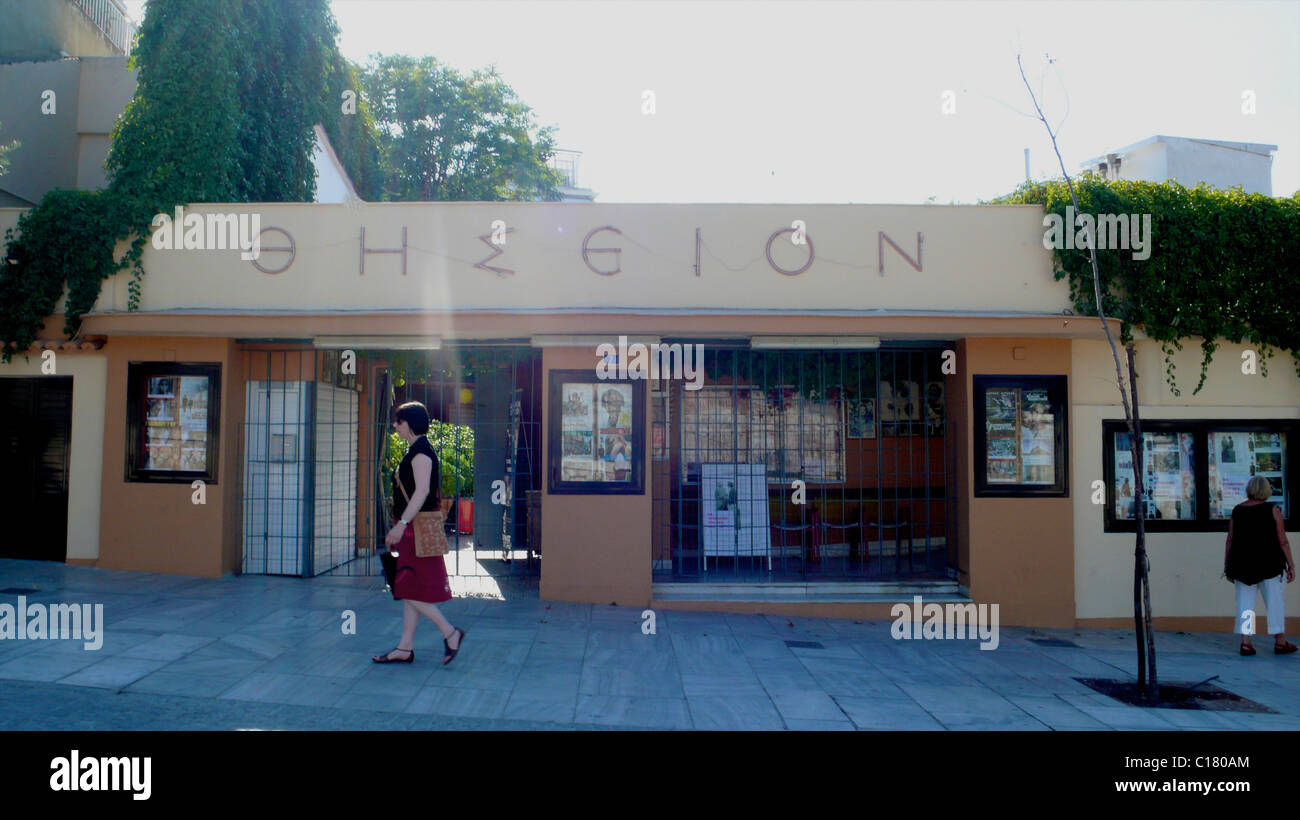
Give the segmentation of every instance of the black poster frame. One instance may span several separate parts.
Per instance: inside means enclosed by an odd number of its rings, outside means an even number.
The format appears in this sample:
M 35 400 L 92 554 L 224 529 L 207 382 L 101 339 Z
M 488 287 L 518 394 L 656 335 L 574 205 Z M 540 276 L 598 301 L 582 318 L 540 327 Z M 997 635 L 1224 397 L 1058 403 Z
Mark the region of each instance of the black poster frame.
M 553 370 L 549 372 L 548 389 L 548 492 L 552 494 L 596 495 L 645 495 L 646 436 L 645 431 L 647 420 L 646 382 L 642 379 L 600 379 L 593 369 L 579 370 Z M 566 381 L 602 385 L 629 385 L 632 389 L 631 423 L 633 456 L 630 461 L 631 480 L 627 482 L 580 481 L 562 480 L 561 475 L 563 431 L 562 412 L 562 386 Z
M 220 449 L 221 363 L 174 362 L 160 361 L 145 362 L 131 361 L 128 365 L 125 481 L 137 483 L 190 483 L 197 480 L 213 485 L 218 484 L 218 460 Z M 145 470 L 139 467 L 144 447 L 146 429 L 145 418 L 147 411 L 144 388 L 150 378 L 160 376 L 202 376 L 208 378 L 208 422 L 205 460 L 206 470 Z
M 972 381 L 974 468 L 974 497 L 1069 497 L 1068 377 L 1061 375 L 974 375 Z M 991 388 L 1045 389 L 1053 408 L 1054 480 L 1052 484 L 1024 484 L 987 482 L 986 391 Z
M 1228 532 L 1229 519 L 1210 519 L 1208 433 L 1213 432 L 1282 432 L 1287 434 L 1285 479 L 1291 506 L 1290 517 L 1284 519 L 1284 528 L 1290 532 L 1300 528 L 1300 518 L 1297 514 L 1296 483 L 1300 478 L 1296 460 L 1300 455 L 1300 422 L 1295 419 L 1142 419 L 1142 433 L 1163 433 L 1180 432 L 1193 434 L 1193 446 L 1197 517 L 1193 519 L 1145 519 L 1144 529 L 1148 532 Z M 1115 472 L 1113 434 L 1129 432 L 1124 420 L 1104 420 L 1102 424 L 1103 474 L 1106 494 L 1103 513 L 1104 533 L 1132 533 L 1136 531 L 1136 520 L 1115 517 Z

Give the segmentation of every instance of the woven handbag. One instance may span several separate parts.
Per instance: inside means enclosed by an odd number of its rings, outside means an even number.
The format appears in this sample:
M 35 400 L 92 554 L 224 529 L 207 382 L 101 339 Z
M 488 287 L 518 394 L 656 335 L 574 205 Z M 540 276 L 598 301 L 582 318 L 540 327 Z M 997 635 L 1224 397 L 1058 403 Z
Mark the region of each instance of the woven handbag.
M 410 523 L 414 530 L 415 552 L 416 557 L 425 558 L 445 555 L 450 551 L 445 532 L 445 514 L 440 511 L 419 511 Z M 406 499 L 407 507 L 410 503 L 410 497 L 399 477 L 398 485 Z

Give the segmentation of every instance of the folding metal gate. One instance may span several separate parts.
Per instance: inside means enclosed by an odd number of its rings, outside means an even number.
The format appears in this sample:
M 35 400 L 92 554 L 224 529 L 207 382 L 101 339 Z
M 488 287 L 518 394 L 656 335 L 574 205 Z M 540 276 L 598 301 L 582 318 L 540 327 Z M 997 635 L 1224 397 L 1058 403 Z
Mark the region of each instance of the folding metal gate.
M 704 343 L 704 388 L 690 391 L 682 381 L 665 380 L 652 395 L 653 555 L 656 580 L 690 581 L 867 580 L 951 579 L 957 568 L 955 425 L 946 418 L 941 343 L 867 351 L 829 350 L 754 351 L 742 343 Z
M 307 577 L 329 573 L 373 574 L 378 568 L 359 527 L 360 396 L 354 380 L 333 376 L 337 366 L 328 353 L 308 349 L 244 350 L 245 412 L 240 432 L 241 495 L 243 516 L 243 572 Z

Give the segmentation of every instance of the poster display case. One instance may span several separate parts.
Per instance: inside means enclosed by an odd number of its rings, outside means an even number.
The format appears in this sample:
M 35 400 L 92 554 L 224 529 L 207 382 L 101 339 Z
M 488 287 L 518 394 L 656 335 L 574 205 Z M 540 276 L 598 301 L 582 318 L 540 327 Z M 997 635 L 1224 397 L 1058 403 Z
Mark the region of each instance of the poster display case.
M 1023 495 L 1067 495 L 1066 446 L 1066 377 L 1020 377 L 976 376 L 974 380 L 976 459 L 976 496 Z
M 1234 507 L 1246 500 L 1246 485 L 1255 475 L 1268 479 L 1272 492 L 1269 500 L 1281 509 L 1288 529 L 1294 529 L 1290 491 L 1295 481 L 1293 452 L 1300 430 L 1300 423 L 1293 419 L 1205 420 L 1142 420 L 1146 502 L 1146 529 L 1153 532 L 1193 532 L 1226 531 Z M 1103 423 L 1103 468 L 1107 494 L 1104 523 L 1106 532 L 1131 532 L 1135 527 L 1135 498 L 1132 459 L 1126 422 L 1107 421 Z
M 590 370 L 552 371 L 550 375 L 550 409 L 549 444 L 550 456 L 549 489 L 551 493 L 596 494 L 642 494 L 644 490 L 645 437 L 643 412 L 646 384 L 644 380 L 596 379 Z
M 130 481 L 162 481 L 189 482 L 198 479 L 215 484 L 216 474 L 220 372 L 220 364 L 181 364 L 161 362 L 157 363 L 131 363 L 128 375 L 128 433 L 126 479 Z

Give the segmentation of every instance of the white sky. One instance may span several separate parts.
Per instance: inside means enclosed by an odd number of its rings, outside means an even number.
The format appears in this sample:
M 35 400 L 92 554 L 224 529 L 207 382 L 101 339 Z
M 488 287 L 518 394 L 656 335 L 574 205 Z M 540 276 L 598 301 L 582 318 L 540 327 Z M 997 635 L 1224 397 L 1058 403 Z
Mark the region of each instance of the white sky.
M 1274 144 L 1273 195 L 1288 196 L 1300 188 L 1300 2 L 913 2 L 558 2 L 444 2 L 440 0 L 332 0 L 345 57 L 362 63 L 370 52 L 428 54 L 465 72 L 493 64 L 543 124 L 555 125 L 558 146 L 583 151 L 579 183 L 595 189 L 601 202 L 926 202 L 972 202 L 1010 191 L 1024 177 L 1024 148 L 1029 147 L 1034 178 L 1060 175 L 1043 125 L 1021 113 L 1033 110 L 1014 63 L 1018 44 L 1053 125 L 1062 120 L 1061 150 L 1072 175 L 1082 160 L 1156 134 Z M 943 91 L 955 92 L 956 114 L 941 113 Z M 654 91 L 656 113 L 642 114 L 642 93 Z M 1243 113 L 1243 92 L 1255 94 L 1255 114 Z M 144 0 L 126 0 L 132 14 L 139 16 Z

